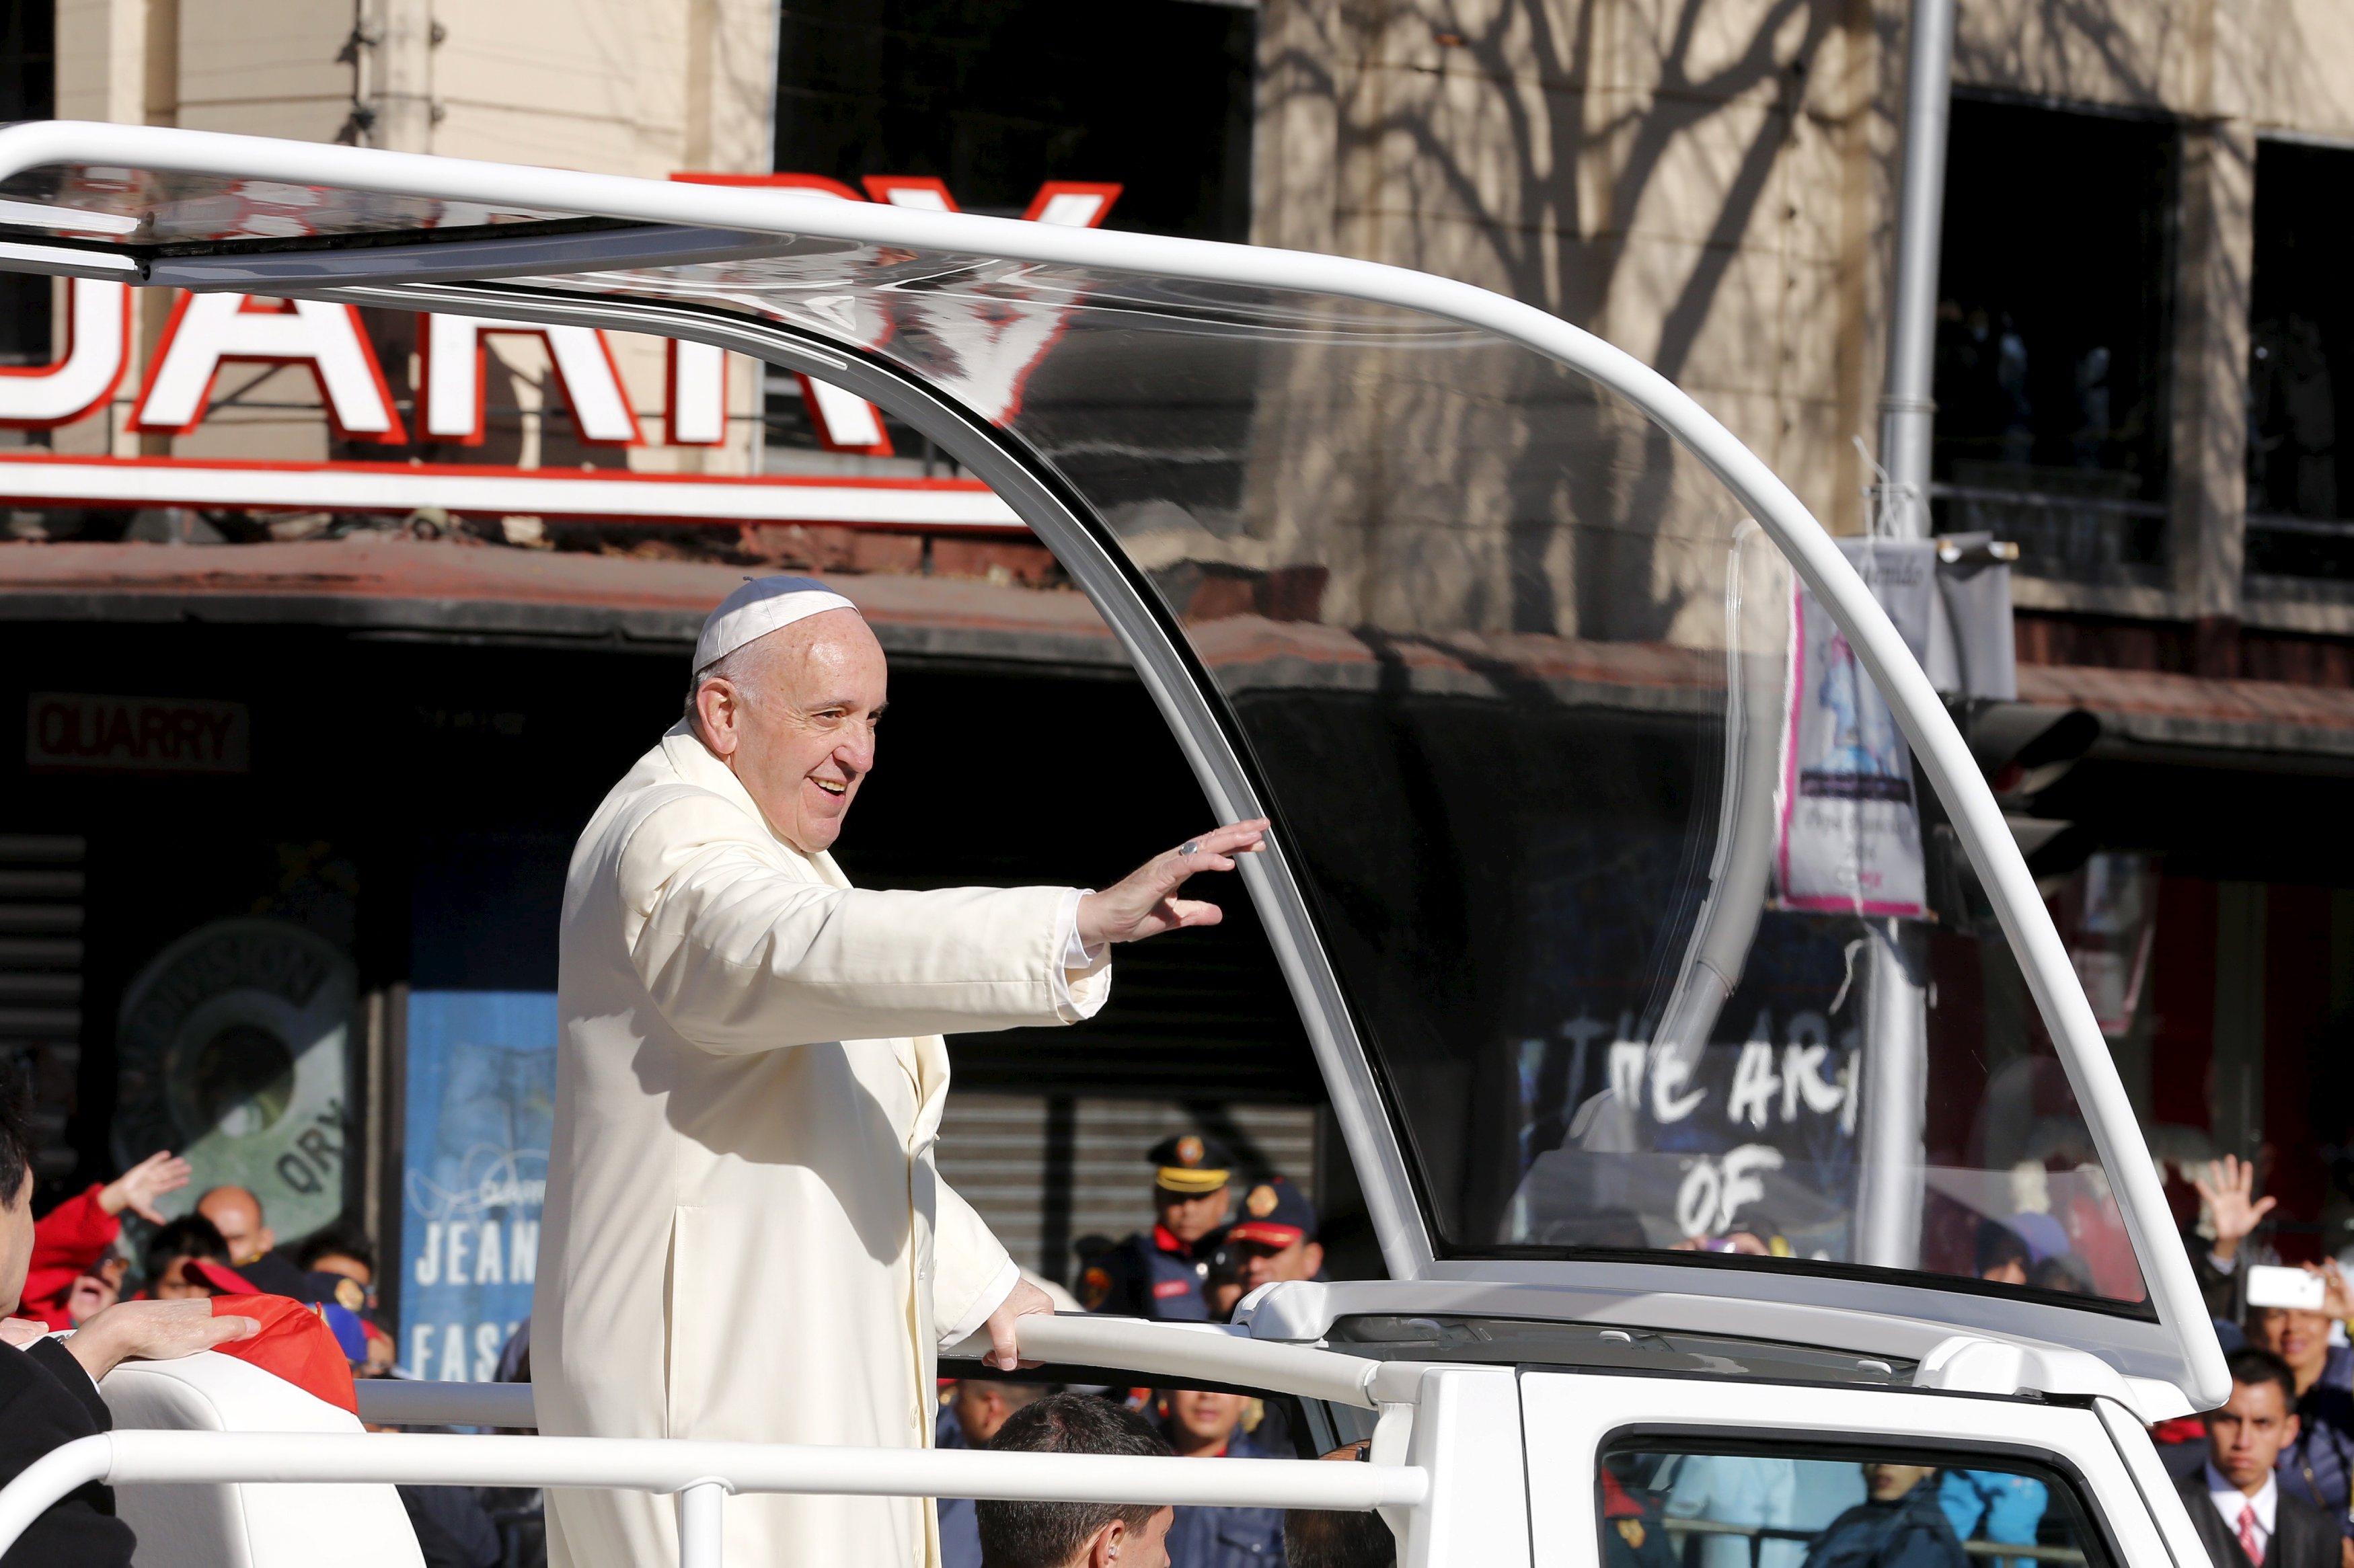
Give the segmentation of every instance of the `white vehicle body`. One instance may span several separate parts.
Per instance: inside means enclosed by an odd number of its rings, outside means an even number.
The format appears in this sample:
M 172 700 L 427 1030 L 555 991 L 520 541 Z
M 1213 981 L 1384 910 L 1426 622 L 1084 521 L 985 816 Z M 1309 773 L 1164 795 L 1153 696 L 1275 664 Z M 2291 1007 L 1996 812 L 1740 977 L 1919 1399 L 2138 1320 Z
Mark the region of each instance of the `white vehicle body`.
M 2044 904 L 1960 735 L 1896 629 L 1834 541 L 1765 465 L 1691 399 L 1626 354 L 1532 307 L 1454 281 L 1350 260 L 675 184 L 150 128 L 48 122 L 0 130 L 0 268 L 641 332 L 750 355 L 861 395 L 947 449 L 1031 526 L 1114 630 L 1222 819 L 1275 813 L 1274 847 L 1244 874 L 1315 1047 L 1392 1278 L 1265 1287 L 1223 1329 L 1070 1318 L 1025 1322 L 1024 1350 L 1051 1362 L 1293 1395 L 1317 1438 L 1372 1438 L 1371 1466 L 1235 1464 L 564 1439 L 121 1430 L 56 1453 L 0 1494 L 0 1547 L 71 1487 L 387 1482 L 624 1486 L 679 1495 L 689 1563 L 716 1563 L 724 1494 L 756 1489 L 1382 1509 L 1409 1564 L 1604 1568 L 1615 1549 L 1596 1510 L 1606 1457 L 1637 1440 L 1658 1451 L 1955 1454 L 2030 1466 L 2089 1520 L 2069 1546 L 2019 1545 L 2001 1555 L 2200 1568 L 2203 1553 L 2142 1428 L 2221 1402 L 2230 1381 L 2129 1105 Z M 1217 671 L 1089 481 L 1040 454 L 1020 378 L 1091 331 L 1148 398 L 1164 369 L 1174 397 L 1193 355 L 1240 338 L 1255 352 L 1358 354 L 1336 419 L 1479 353 L 1530 387 L 1565 369 L 1668 435 L 1729 499 L 1727 614 L 1737 618 L 1744 517 L 1826 609 L 1892 713 L 1982 886 L 2065 1077 L 2140 1287 L 2103 1303 L 1960 1283 L 1886 1260 L 1740 1259 L 1639 1246 L 1468 1242 L 1417 1150 L 1428 1128 L 1367 1037 L 1387 1026 L 1331 937 L 1337 920 Z M 363 1414 L 378 1421 L 529 1426 L 527 1389 L 390 1384 L 363 1388 Z M 1043 339 L 1010 385 L 989 382 L 979 351 L 923 361 L 921 342 L 953 338 L 965 285 Z M 1718 894 L 1756 856 L 1729 805 L 1712 870 Z M 1689 1516 L 1670 1532 L 1743 1532 L 1757 1563 L 1774 1529 Z M 1709 1039 L 1653 1039 L 1630 1063 L 1710 1044 Z M 1736 625 L 1727 692 L 1744 687 Z M 270 225 L 217 217 L 261 207 Z

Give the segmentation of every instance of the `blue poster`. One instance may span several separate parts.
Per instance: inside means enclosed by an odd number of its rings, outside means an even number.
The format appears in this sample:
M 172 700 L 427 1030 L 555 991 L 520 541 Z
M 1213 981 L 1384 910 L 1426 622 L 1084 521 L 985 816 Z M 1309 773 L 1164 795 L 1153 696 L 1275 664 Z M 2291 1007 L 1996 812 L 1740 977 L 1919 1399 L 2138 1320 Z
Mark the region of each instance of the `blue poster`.
M 504 1345 L 530 1315 L 554 1103 L 558 1014 L 556 995 L 546 992 L 419 991 L 408 999 L 399 1319 L 399 1374 L 429 1381 L 492 1381 Z

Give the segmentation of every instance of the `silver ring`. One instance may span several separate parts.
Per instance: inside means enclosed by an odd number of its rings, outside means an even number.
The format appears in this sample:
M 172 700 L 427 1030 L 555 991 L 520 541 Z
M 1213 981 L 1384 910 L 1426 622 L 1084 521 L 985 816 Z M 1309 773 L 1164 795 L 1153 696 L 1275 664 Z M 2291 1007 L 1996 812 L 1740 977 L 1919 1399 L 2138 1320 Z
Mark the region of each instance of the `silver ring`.
M 1190 856 L 1199 853 L 1201 847 L 1198 841 L 1189 841 L 1177 852 L 1182 856 Z

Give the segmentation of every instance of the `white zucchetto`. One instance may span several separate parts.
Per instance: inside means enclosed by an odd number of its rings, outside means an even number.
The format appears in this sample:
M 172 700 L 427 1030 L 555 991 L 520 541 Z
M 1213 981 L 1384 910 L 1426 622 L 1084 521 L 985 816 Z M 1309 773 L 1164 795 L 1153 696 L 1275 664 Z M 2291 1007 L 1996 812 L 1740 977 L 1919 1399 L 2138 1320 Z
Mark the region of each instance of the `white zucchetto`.
M 790 576 L 775 576 L 750 579 L 723 600 L 705 621 L 695 650 L 693 671 L 698 673 L 721 658 L 764 635 L 811 616 L 834 609 L 857 609 L 854 602 L 813 578 Z

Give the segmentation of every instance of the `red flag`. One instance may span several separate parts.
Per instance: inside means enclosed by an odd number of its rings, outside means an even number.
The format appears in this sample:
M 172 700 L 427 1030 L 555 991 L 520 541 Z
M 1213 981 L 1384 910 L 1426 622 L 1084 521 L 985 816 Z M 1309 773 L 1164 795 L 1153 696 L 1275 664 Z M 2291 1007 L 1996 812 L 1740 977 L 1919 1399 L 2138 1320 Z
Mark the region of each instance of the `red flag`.
M 246 1361 L 321 1399 L 356 1415 L 355 1386 L 348 1361 L 334 1334 L 315 1308 L 284 1297 L 262 1295 L 222 1295 L 212 1298 L 213 1316 L 245 1316 L 260 1320 L 261 1327 L 254 1336 L 217 1345 L 219 1352 Z

